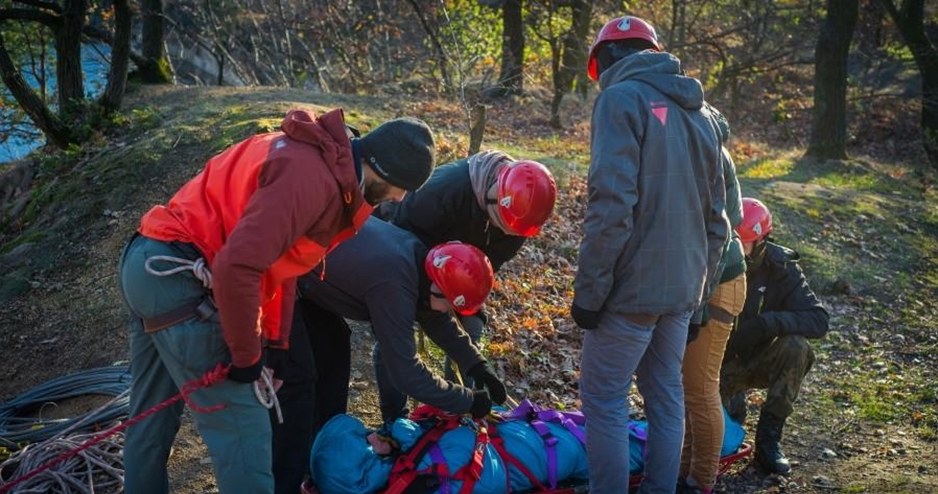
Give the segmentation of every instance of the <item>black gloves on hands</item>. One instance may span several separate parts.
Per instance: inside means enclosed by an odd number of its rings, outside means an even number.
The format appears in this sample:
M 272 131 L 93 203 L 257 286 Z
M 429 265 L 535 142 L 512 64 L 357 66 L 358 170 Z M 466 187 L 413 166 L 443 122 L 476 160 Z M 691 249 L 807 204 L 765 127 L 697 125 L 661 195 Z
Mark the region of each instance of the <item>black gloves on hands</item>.
M 758 317 L 741 322 L 733 332 L 728 345 L 729 350 L 739 358 L 743 360 L 749 360 L 756 354 L 767 348 L 773 339 L 779 335 L 778 331 L 769 327 L 761 317 Z
M 471 368 L 467 373 L 474 381 L 474 387 L 477 389 L 483 389 L 487 390 L 487 396 L 491 397 L 489 407 L 492 402 L 499 404 L 504 404 L 507 399 L 507 391 L 504 385 L 501 381 L 494 373 L 490 365 L 486 362 L 480 362 Z
M 260 378 L 266 360 L 262 354 L 261 358 L 253 365 L 246 367 L 237 367 L 233 365 L 230 366 L 227 377 L 231 380 L 243 383 L 252 383 Z
M 588 330 L 597 328 L 599 324 L 600 312 L 585 309 L 579 306 L 574 302 L 571 307 L 571 316 L 579 327 Z
M 473 418 L 478 419 L 486 417 L 491 412 L 492 401 L 487 390 L 474 390 L 472 403 L 469 411 Z

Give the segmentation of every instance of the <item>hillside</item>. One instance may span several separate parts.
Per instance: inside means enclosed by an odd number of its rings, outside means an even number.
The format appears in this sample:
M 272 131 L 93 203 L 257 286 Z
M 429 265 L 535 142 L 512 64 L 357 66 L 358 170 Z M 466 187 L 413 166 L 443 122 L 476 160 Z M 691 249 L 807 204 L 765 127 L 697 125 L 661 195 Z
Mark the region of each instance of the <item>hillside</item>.
M 801 159 L 802 149 L 748 138 L 761 132 L 743 130 L 733 143 L 744 194 L 764 199 L 777 215 L 776 239 L 802 253 L 802 266 L 832 315 L 830 335 L 814 344 L 819 357 L 788 428 L 783 446 L 797 465 L 790 479 L 766 478 L 740 464 L 720 485 L 730 492 L 935 492 L 938 488 L 938 288 L 938 215 L 933 173 L 915 162 L 892 163 L 893 155 L 862 156 L 847 162 L 812 163 Z M 83 150 L 40 157 L 30 193 L 31 201 L 19 221 L 0 229 L 0 385 L 0 401 L 53 377 L 126 359 L 126 329 L 115 277 L 120 247 L 152 204 L 163 202 L 215 152 L 249 134 L 275 128 L 286 109 L 299 106 L 319 111 L 342 106 L 350 123 L 366 131 L 390 116 L 409 115 L 425 118 L 437 132 L 440 163 L 464 155 L 468 141 L 463 110 L 459 103 L 431 100 L 314 94 L 297 90 L 161 87 L 132 89 L 122 125 Z M 495 316 L 486 350 L 508 381 L 511 394 L 558 406 L 578 407 L 576 385 L 580 335 L 567 314 L 585 199 L 584 172 L 588 159 L 590 101 L 569 100 L 564 108 L 570 127 L 559 134 L 549 128 L 543 98 L 521 97 L 491 106 L 484 148 L 502 148 L 515 156 L 542 160 L 555 172 L 562 193 L 549 227 L 502 270 L 491 304 Z M 172 461 L 175 492 L 212 492 L 212 480 L 200 441 L 187 423 Z M 356 326 L 353 411 L 368 420 L 375 418 L 367 329 Z M 750 396 L 750 411 L 758 410 L 759 393 Z

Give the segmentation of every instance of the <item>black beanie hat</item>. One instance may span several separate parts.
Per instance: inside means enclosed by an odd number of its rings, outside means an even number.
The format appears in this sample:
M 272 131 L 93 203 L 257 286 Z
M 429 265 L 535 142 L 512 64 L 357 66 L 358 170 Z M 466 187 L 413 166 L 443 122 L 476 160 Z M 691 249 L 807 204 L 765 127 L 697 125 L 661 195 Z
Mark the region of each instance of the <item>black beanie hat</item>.
M 385 122 L 363 137 L 359 139 L 359 149 L 364 160 L 379 177 L 392 185 L 411 191 L 418 189 L 428 178 L 434 165 L 434 144 L 431 130 L 427 124 L 416 118 L 404 117 Z

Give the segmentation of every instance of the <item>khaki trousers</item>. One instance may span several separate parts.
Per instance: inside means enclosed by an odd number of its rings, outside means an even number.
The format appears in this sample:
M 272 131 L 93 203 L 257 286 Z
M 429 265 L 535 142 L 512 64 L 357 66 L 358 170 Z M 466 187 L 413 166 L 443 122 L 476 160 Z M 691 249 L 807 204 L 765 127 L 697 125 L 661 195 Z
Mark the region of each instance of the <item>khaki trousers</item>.
M 710 319 L 700 330 L 699 336 L 687 347 L 683 364 L 683 380 L 685 395 L 685 434 L 680 473 L 683 479 L 693 478 L 693 484 L 705 490 L 712 488 L 715 482 L 724 431 L 724 421 L 721 405 L 719 377 L 725 349 L 732 327 L 733 320 L 742 311 L 746 296 L 746 279 L 744 273 L 735 278 L 718 285 L 709 302 Z

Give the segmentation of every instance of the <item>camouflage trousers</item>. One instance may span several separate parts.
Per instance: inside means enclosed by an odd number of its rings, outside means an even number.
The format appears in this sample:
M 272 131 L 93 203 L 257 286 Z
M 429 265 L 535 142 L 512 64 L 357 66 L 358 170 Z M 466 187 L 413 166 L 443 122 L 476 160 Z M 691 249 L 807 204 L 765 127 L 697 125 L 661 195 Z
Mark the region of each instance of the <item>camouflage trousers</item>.
M 803 381 L 815 361 L 814 353 L 807 339 L 801 336 L 789 335 L 775 339 L 765 350 L 756 354 L 749 362 L 727 353 L 720 373 L 720 391 L 723 404 L 732 415 L 736 415 L 732 398 L 740 393 L 752 388 L 766 389 L 766 400 L 762 407 L 762 412 L 768 412 L 781 419 L 787 418 L 792 412 Z

